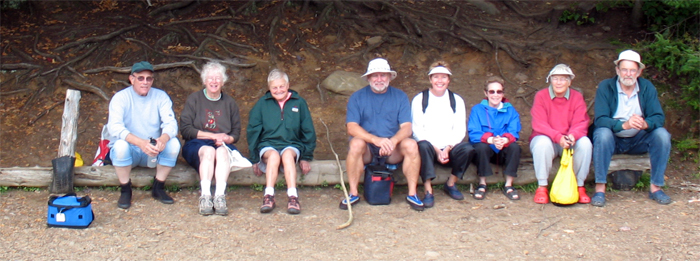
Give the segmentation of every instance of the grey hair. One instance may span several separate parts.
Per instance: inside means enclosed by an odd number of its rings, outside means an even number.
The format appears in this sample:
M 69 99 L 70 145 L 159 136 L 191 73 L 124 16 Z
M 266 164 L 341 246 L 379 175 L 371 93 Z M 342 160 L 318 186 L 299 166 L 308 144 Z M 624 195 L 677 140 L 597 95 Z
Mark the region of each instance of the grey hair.
M 286 83 L 289 83 L 289 78 L 287 74 L 283 71 L 279 69 L 273 69 L 269 74 L 267 79 L 268 85 L 272 82 L 279 79 L 284 79 Z
M 226 67 L 221 64 L 217 62 L 209 62 L 204 65 L 202 69 L 201 74 L 202 83 L 204 84 L 206 83 L 206 79 L 210 74 L 214 73 L 219 74 L 222 78 L 222 83 L 224 83 L 227 81 L 228 77 L 226 73 Z

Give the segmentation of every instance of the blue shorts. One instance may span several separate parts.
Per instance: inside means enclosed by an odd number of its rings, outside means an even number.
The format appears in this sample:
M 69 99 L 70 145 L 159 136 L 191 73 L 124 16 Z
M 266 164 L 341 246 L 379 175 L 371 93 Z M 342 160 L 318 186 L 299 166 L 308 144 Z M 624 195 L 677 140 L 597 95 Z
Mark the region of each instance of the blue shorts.
M 263 162 L 263 157 L 264 153 L 270 150 L 276 150 L 272 147 L 265 147 L 261 149 L 259 154 L 260 160 L 258 167 L 263 173 L 266 173 L 266 163 Z M 291 150 L 296 153 L 296 158 L 295 162 L 298 162 L 300 157 L 300 152 L 297 148 L 290 146 L 289 146 L 277 152 L 281 155 L 287 150 Z M 282 164 L 280 162 L 280 169 L 279 167 L 280 172 L 284 172 Z
M 205 139 L 193 139 L 185 142 L 185 144 L 182 149 L 182 153 L 183 157 L 189 165 L 193 167 L 198 173 L 199 169 L 199 166 L 201 162 L 198 152 L 202 146 L 210 146 L 215 148 L 219 148 L 215 144 L 215 140 Z M 225 144 L 232 150 L 237 150 L 237 148 L 232 144 Z

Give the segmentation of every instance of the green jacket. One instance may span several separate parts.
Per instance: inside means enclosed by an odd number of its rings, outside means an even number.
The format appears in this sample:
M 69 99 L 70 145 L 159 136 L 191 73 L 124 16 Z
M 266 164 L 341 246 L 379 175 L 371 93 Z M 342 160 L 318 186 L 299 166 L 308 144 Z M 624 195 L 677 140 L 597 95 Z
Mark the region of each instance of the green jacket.
M 623 122 L 613 118 L 618 106 L 618 94 L 616 84 L 618 80 L 618 76 L 609 79 L 603 80 L 599 85 L 596 93 L 594 111 L 595 109 L 595 118 L 594 122 L 595 128 L 605 127 L 610 129 L 615 133 L 619 132 L 623 130 L 622 126 Z M 640 107 L 648 126 L 647 133 L 657 128 L 663 127 L 665 122 L 665 116 L 658 98 L 658 93 L 654 86 L 650 81 L 640 77 L 637 80 L 639 87 L 639 92 L 638 94 Z
M 309 161 L 313 160 L 313 155 L 316 144 L 316 135 L 309 109 L 305 100 L 295 91 L 289 90 L 293 95 L 289 98 L 284 105 L 284 109 L 281 110 L 278 102 L 274 99 L 269 91 L 258 101 L 250 111 L 247 129 L 247 140 L 250 153 L 249 158 L 253 164 L 260 161 L 259 153 L 262 148 L 267 147 L 271 147 L 280 150 L 288 146 L 292 146 L 300 150 L 300 160 L 304 160 Z

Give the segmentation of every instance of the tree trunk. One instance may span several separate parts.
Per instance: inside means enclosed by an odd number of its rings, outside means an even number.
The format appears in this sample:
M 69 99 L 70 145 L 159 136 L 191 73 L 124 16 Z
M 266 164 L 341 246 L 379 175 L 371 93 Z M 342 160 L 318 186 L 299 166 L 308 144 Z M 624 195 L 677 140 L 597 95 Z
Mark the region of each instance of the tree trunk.
M 50 188 L 50 193 L 68 193 L 73 192 L 74 177 L 73 173 L 75 148 L 77 137 L 77 128 L 79 113 L 79 103 L 81 96 L 80 91 L 69 89 L 68 88 L 64 105 L 64 110 L 62 118 L 63 122 L 60 141 L 57 158 L 52 161 L 53 169 L 52 181 Z

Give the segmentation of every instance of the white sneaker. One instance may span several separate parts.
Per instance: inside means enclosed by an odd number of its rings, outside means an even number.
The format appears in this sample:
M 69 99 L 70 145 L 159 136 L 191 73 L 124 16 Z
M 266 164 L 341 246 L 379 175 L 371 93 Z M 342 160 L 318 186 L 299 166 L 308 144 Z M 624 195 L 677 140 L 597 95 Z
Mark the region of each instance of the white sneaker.
M 213 204 L 213 206 L 215 210 L 215 214 L 224 216 L 228 214 L 226 200 L 225 195 L 218 195 L 220 196 L 215 196 Z
M 204 195 L 199 197 L 199 214 L 204 216 L 211 215 L 214 213 L 214 208 L 213 210 L 214 202 L 213 204 L 211 195 Z

